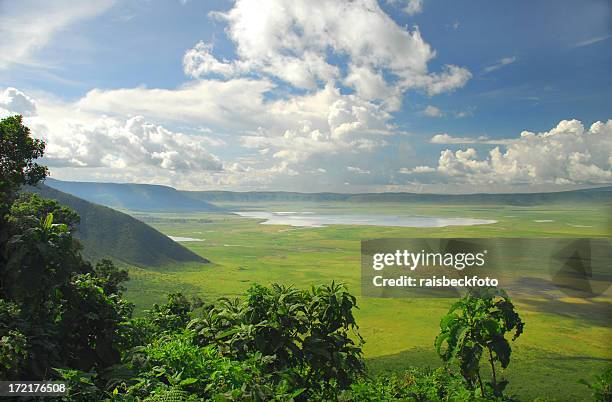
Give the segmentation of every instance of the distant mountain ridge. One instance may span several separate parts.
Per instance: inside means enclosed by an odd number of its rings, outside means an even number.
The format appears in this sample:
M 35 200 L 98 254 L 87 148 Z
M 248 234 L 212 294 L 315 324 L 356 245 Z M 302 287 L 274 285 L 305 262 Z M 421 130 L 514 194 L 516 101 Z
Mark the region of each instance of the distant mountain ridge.
M 222 209 L 208 203 L 208 202 L 187 196 L 171 187 L 158 185 L 138 184 L 82 182 L 61 181 L 52 179 L 45 179 L 45 185 L 94 203 L 117 209 L 148 212 L 167 212 L 171 211 L 180 212 L 221 212 Z
M 519 205 L 533 205 L 563 202 L 599 202 L 608 203 L 612 202 L 612 186 L 558 192 L 536 193 L 507 193 L 489 194 L 485 193 L 471 194 L 432 194 L 396 192 L 347 194 L 343 193 L 310 193 L 263 191 L 247 192 L 217 191 L 181 191 L 184 195 L 208 202 L 343 202 L 393 202 L 451 204 L 496 204 Z
M 277 191 L 193 191 L 177 190 L 171 187 L 158 185 L 79 182 L 62 181 L 47 179 L 46 184 L 52 187 L 96 203 L 116 208 L 123 208 L 134 211 L 185 212 L 224 212 L 223 208 L 211 204 L 217 202 L 393 202 L 447 204 L 480 204 L 533 205 L 566 202 L 591 202 L 612 203 L 612 186 L 555 192 L 525 193 L 487 193 L 465 194 L 441 194 L 394 192 L 372 193 L 334 193 L 330 192 L 308 193 Z
M 128 215 L 110 208 L 92 203 L 69 194 L 64 193 L 45 185 L 40 185 L 36 187 L 27 187 L 26 191 L 38 193 L 44 198 L 53 199 L 77 212 L 80 217 L 80 223 L 75 235 L 84 247 L 83 254 L 90 259 L 96 260 L 105 257 L 109 257 L 135 266 L 158 266 L 171 263 L 182 262 L 197 262 L 204 263 L 208 261 L 146 224 Z

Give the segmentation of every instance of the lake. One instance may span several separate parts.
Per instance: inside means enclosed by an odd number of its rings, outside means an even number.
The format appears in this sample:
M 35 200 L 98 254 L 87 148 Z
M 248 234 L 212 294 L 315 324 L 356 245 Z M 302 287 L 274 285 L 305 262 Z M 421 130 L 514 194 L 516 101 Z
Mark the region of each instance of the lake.
M 321 214 L 310 212 L 291 212 L 239 211 L 234 213 L 240 216 L 248 218 L 260 219 L 265 220 L 260 224 L 269 225 L 287 225 L 297 227 L 322 227 L 330 225 L 359 225 L 382 226 L 411 227 L 431 227 L 464 226 L 491 224 L 498 222 L 491 220 L 468 218 L 447 218 L 427 216 L 402 216 L 378 214 Z

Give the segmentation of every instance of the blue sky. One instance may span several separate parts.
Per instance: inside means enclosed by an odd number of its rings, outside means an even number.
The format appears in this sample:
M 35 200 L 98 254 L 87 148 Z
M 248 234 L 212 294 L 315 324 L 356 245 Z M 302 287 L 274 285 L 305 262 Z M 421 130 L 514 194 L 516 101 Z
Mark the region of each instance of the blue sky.
M 158 183 L 189 189 L 340 191 L 423 191 L 446 192 L 554 190 L 612 183 L 612 76 L 612 5 L 607 1 L 540 1 L 518 2 L 409 0 L 313 1 L 264 0 L 212 1 L 104 1 L 92 2 L 26 0 L 0 4 L 0 114 L 22 113 L 35 134 L 48 142 L 46 161 L 56 179 Z

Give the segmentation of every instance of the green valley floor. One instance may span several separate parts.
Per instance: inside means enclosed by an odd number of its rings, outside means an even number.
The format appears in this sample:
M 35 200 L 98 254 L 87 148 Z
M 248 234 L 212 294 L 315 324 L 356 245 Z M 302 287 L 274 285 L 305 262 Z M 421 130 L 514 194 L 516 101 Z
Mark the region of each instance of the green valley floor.
M 300 211 L 331 213 L 374 213 L 398 215 L 477 218 L 496 220 L 495 224 L 436 228 L 383 227 L 345 225 L 316 228 L 304 228 L 260 224 L 260 220 L 245 218 L 230 214 L 206 213 L 130 213 L 167 235 L 199 239 L 182 243 L 189 249 L 210 260 L 210 264 L 190 263 L 157 267 L 131 267 L 127 295 L 140 311 L 162 301 L 167 293 L 179 291 L 209 300 L 224 296 L 238 296 L 254 282 L 264 284 L 279 282 L 302 288 L 334 280 L 346 283 L 352 293 L 358 296 L 357 321 L 365 341 L 364 352 L 371 373 L 402 369 L 413 366 L 436 366 L 441 363 L 434 350 L 433 341 L 439 330 L 439 321 L 454 300 L 440 298 L 392 299 L 360 297 L 360 243 L 361 239 L 412 237 L 610 237 L 610 206 L 561 204 L 543 207 L 433 205 L 381 203 L 248 203 L 219 204 L 229 210 Z M 590 380 L 612 364 L 612 295 L 609 291 L 591 300 L 539 292 L 511 294 L 526 325 L 524 334 L 513 345 L 512 363 L 503 375 L 510 380 L 509 392 L 522 399 L 541 397 L 555 400 L 574 400 L 588 398 L 587 387 L 577 382 L 582 378 Z

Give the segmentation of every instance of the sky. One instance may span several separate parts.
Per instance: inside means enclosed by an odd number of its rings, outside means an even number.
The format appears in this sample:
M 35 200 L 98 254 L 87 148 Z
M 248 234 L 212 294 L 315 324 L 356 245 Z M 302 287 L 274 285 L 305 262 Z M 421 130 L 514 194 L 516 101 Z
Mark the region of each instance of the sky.
M 21 114 L 35 137 L 46 140 L 45 162 L 54 179 L 162 184 L 188 190 L 264 190 L 358 192 L 402 191 L 447 193 L 552 191 L 612 184 L 612 3 L 606 0 L 493 2 L 486 0 L 445 1 L 431 0 L 204 0 L 101 0 L 89 2 L 70 0 L 0 0 L 0 117 Z

